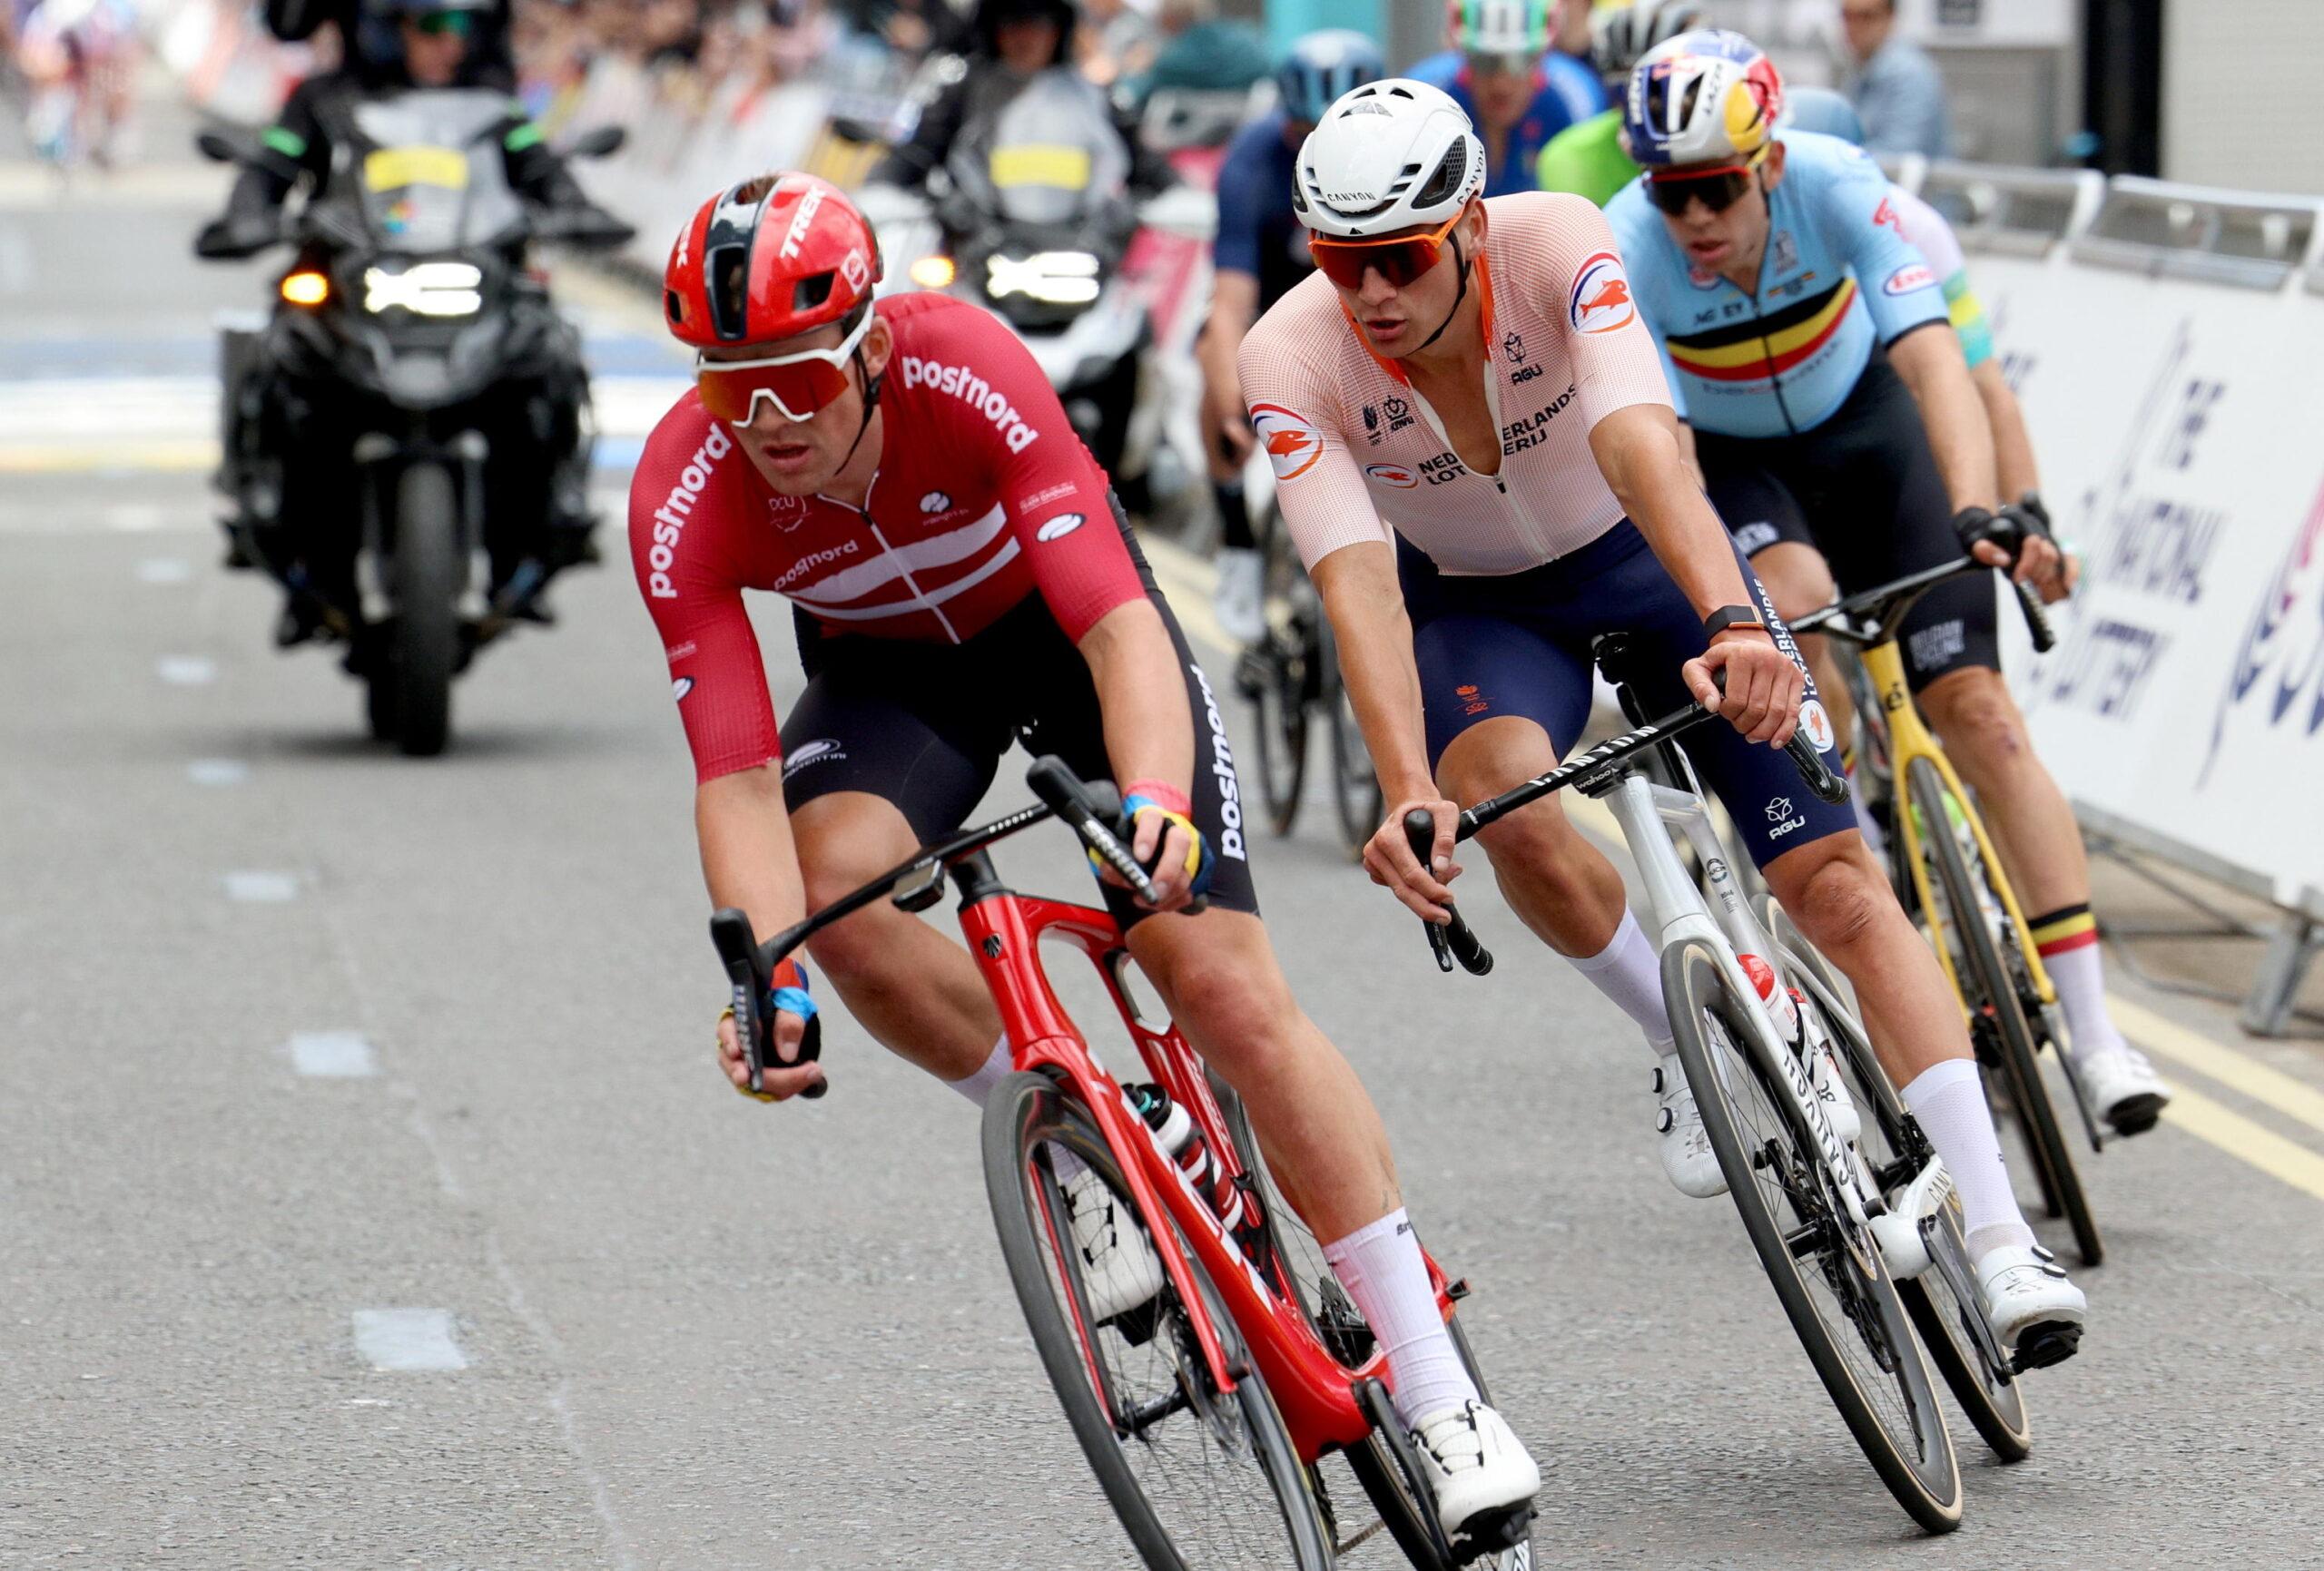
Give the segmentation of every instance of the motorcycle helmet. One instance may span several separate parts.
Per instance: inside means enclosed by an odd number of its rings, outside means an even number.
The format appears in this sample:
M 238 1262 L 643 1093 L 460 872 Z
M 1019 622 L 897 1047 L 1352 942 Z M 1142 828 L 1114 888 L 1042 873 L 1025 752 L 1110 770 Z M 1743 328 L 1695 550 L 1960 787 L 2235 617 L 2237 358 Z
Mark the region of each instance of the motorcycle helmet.
M 1733 31 L 1709 29 L 1681 34 L 1649 52 L 1633 67 L 1625 95 L 1623 126 L 1632 158 L 1649 169 L 1748 160 L 1768 145 L 1783 108 L 1783 83 L 1772 61 L 1751 40 Z
M 1290 121 L 1313 126 L 1321 121 L 1333 103 L 1354 88 L 1380 79 L 1385 73 L 1384 59 L 1377 44 L 1366 34 L 1349 29 L 1329 29 L 1308 34 L 1295 41 L 1275 74 L 1279 102 Z
M 403 60 L 403 45 L 399 25 L 405 16 L 451 13 L 470 15 L 472 30 L 480 25 L 483 15 L 492 9 L 494 0 L 360 0 L 357 6 L 352 44 L 360 64 L 378 72 L 399 67 Z
M 714 196 L 703 204 L 677 238 L 664 274 L 665 319 L 675 338 L 697 348 L 773 342 L 850 319 L 868 306 L 884 272 L 874 232 L 847 195 L 829 182 L 803 172 L 763 175 Z
M 980 0 L 974 16 L 973 32 L 978 52 L 988 58 L 999 58 L 999 34 L 1007 24 L 1022 21 L 1049 21 L 1057 26 L 1059 39 L 1051 64 L 1063 64 L 1071 58 L 1072 44 L 1079 18 L 1078 6 L 1073 0 Z

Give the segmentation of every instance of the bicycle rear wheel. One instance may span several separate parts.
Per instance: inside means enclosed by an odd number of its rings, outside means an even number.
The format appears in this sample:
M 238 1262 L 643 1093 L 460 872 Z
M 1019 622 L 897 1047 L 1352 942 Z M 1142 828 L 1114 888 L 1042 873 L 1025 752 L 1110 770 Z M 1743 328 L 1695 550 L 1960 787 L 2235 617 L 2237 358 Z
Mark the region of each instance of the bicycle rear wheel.
M 1750 1026 L 1750 1004 L 1731 987 L 1710 947 L 1696 939 L 1664 951 L 1663 981 L 1679 1053 L 1735 1204 L 1772 1285 L 1823 1384 L 1876 1473 L 1911 1517 L 1932 1534 L 1958 1527 L 1964 1505 L 1953 1442 L 1905 1311 L 1869 1235 L 1853 1225 L 1830 1193 L 1817 1135 L 1776 1082 Z
M 1356 1368 L 1368 1360 L 1375 1345 L 1370 1330 L 1333 1274 L 1313 1232 L 1288 1203 L 1275 1183 L 1238 1096 L 1214 1074 L 1208 1078 L 1241 1164 L 1259 1200 L 1271 1262 L 1263 1262 L 1295 1296 L 1326 1348 L 1344 1365 Z M 1318 1464 L 1315 1473 L 1342 1565 L 1361 1571 L 1393 1564 L 1397 1551 L 1413 1566 L 1433 1571 L 1447 1565 L 1431 1524 L 1432 1504 L 1414 1496 L 1384 1438 L 1374 1433 L 1364 1445 L 1339 1453 L 1345 1470 L 1378 1515 L 1371 1524 L 1348 1521 L 1329 1501 L 1353 1495 L 1338 1468 Z M 1530 1529 L 1514 1546 L 1466 1563 L 1479 1571 L 1530 1571 L 1532 1562 Z M 1455 1350 L 1483 1399 L 1491 1404 L 1491 1391 L 1456 1314 L 1446 1324 Z
M 1785 977 L 1807 995 L 1810 1010 L 1827 1025 L 1861 1124 L 1856 1148 L 1884 1193 L 1890 1193 L 1919 1173 L 1934 1152 L 1901 1102 L 1863 1030 L 1831 984 L 1828 968 L 1777 905 L 1769 899 L 1763 913 Z M 1982 1304 L 1964 1303 L 1943 1272 L 1933 1268 L 1896 1287 L 1919 1333 L 1925 1352 L 1980 1436 L 2004 1462 L 2019 1461 L 2031 1452 L 2032 1434 L 2021 1382 L 1987 1358 L 1969 1318 L 1984 1314 Z M 1949 1252 L 1968 1280 L 1968 1257 L 1956 1201 L 1948 1203 L 1939 1219 L 1937 1247 Z
M 2063 1214 L 2073 1230 L 2082 1263 L 2095 1267 L 2103 1258 L 2103 1241 L 2044 1079 L 2025 999 L 2027 979 L 2022 957 L 2014 967 L 2014 936 L 1997 899 L 1977 840 L 1954 832 L 1969 810 L 1954 796 L 1931 761 L 1917 756 L 1909 762 L 1908 789 L 1925 853 L 1934 862 L 1935 884 L 1946 909 L 1934 916 L 1941 942 L 1952 944 L 1956 977 L 1966 997 L 1979 1056 L 1988 1075 L 1997 1075 L 2022 1139 L 2028 1147 L 2052 1214 Z
M 1088 1115 L 1047 1075 L 1019 1072 L 988 1099 L 981 1142 L 988 1190 L 1002 1252 L 1036 1346 L 1078 1440 L 1136 1549 L 1151 1571 L 1294 1566 L 1300 1571 L 1329 1571 L 1334 1558 L 1303 1467 L 1274 1402 L 1197 1257 L 1186 1255 L 1204 1302 L 1200 1307 L 1239 1374 L 1231 1391 L 1218 1390 L 1196 1347 L 1190 1310 L 1167 1281 L 1152 1308 L 1094 1324 L 1066 1204 L 1053 1167 L 1059 1152 L 1069 1152 L 1112 1190 L 1118 1214 L 1144 1229 L 1116 1159 Z

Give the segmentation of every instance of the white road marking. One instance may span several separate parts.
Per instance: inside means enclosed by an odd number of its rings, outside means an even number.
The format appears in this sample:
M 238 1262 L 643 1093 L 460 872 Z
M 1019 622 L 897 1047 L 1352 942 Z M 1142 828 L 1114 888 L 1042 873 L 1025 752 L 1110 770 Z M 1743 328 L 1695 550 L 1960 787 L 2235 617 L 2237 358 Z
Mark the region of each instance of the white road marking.
M 368 1038 L 352 1032 L 294 1033 L 287 1046 L 295 1071 L 301 1075 L 328 1078 L 357 1078 L 376 1076 L 379 1071 L 377 1051 Z
M 103 517 L 105 527 L 113 532 L 134 533 L 153 532 L 167 526 L 169 515 L 160 505 L 146 503 L 113 504 L 104 510 Z
M 192 565 L 182 557 L 150 557 L 140 560 L 135 569 L 135 576 L 139 582 L 150 584 L 173 584 L 189 581 L 192 575 Z
M 184 655 L 162 656 L 156 663 L 156 673 L 163 682 L 177 686 L 196 686 L 207 684 L 214 681 L 216 674 L 216 663 L 207 657 Z
M 468 1360 L 457 1343 L 451 1313 L 444 1310 L 399 1308 L 353 1311 L 352 1319 L 356 1352 L 376 1370 L 393 1371 L 454 1371 L 468 1368 Z
M 15 222 L 0 224 L 0 294 L 19 295 L 28 292 L 34 277 L 34 253 L 26 226 Z
M 242 783 L 248 777 L 248 765 L 241 761 L 229 758 L 203 758 L 192 761 L 187 766 L 187 777 L 192 783 L 211 787 L 228 787 Z
M 222 881 L 229 899 L 249 903 L 286 903 L 296 899 L 299 890 L 299 878 L 293 873 L 262 870 L 240 870 L 227 873 Z

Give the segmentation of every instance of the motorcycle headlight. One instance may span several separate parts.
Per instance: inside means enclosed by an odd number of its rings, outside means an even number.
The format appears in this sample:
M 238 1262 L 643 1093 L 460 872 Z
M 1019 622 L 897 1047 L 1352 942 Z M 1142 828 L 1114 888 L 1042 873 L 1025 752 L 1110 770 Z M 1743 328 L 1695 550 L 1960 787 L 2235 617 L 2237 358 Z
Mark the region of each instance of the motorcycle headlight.
M 951 257 L 940 253 L 932 253 L 916 260 L 908 270 L 910 280 L 922 290 L 940 290 L 948 289 L 954 280 L 956 270 Z
M 452 261 L 419 262 L 398 270 L 372 265 L 364 270 L 365 309 L 374 314 L 399 308 L 422 316 L 443 318 L 474 315 L 481 308 L 481 270 L 470 263 Z
M 996 301 L 1018 293 L 1041 302 L 1059 305 L 1086 305 L 1097 299 L 1101 290 L 1098 258 L 1088 251 L 1047 251 L 1019 259 L 997 252 L 987 259 L 986 293 Z

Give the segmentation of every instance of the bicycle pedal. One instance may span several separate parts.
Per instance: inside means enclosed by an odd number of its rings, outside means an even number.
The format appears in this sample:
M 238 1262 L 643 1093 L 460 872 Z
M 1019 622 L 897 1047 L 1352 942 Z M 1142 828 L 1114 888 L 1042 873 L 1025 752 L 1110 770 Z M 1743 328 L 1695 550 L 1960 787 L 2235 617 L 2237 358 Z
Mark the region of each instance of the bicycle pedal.
M 2165 1103 L 2165 1098 L 2152 1094 L 2145 1094 L 2129 1098 L 2108 1110 L 2103 1121 L 2117 1137 L 2125 1137 L 2146 1133 L 2158 1125 Z
M 2037 1324 L 2020 1333 L 2011 1362 L 2013 1372 L 2020 1374 L 2056 1365 L 2076 1355 L 2083 1327 L 2078 1322 L 2053 1321 Z
M 1525 1540 L 1536 1514 L 1531 1500 L 1520 1504 L 1479 1514 L 1462 1525 L 1460 1529 L 1447 1537 L 1455 1563 L 1464 1565 L 1484 1556 L 1511 1550 Z

